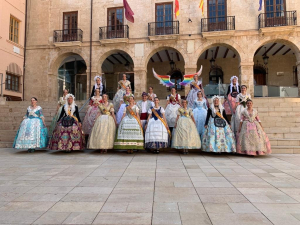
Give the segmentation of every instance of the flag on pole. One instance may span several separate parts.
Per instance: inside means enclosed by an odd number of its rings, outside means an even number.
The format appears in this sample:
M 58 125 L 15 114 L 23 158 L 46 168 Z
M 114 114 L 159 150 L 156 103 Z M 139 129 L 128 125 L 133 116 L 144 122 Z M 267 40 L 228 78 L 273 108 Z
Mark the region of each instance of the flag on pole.
M 262 0 L 259 0 L 259 7 L 258 11 L 261 11 L 262 9 Z
M 176 19 L 178 15 L 179 17 L 179 0 L 175 0 L 175 17 Z
M 127 1 L 128 0 L 123 0 L 123 3 L 125 11 L 125 16 L 127 20 L 133 23 L 134 23 L 134 16 L 133 18 L 134 13 L 130 7 Z
M 202 16 L 204 16 L 204 0 L 200 0 L 199 8 L 200 8 L 202 12 Z

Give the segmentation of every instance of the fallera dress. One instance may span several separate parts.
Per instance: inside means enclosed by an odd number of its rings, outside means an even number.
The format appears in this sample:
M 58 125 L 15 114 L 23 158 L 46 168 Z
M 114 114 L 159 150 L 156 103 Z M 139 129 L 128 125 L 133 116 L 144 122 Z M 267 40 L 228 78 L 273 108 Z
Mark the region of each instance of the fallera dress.
M 116 132 L 116 127 L 115 122 L 111 114 L 112 113 L 114 113 L 114 108 L 112 103 L 107 103 L 106 105 L 103 103 L 98 106 L 98 107 L 100 111 L 100 116 L 97 118 L 93 128 L 90 135 L 87 147 L 89 149 L 113 149 Z
M 237 144 L 237 153 L 241 154 L 254 155 L 264 155 L 271 154 L 271 147 L 269 139 L 259 123 L 261 122 L 259 118 L 257 110 L 253 109 L 253 113 L 249 113 L 247 109 L 244 109 L 241 114 L 241 118 L 242 126 L 241 131 L 238 137 Z
M 61 150 L 69 152 L 75 150 L 82 150 L 84 146 L 84 136 L 81 127 L 80 128 L 79 124 L 81 121 L 79 115 L 78 107 L 75 105 L 69 108 L 67 103 L 63 109 L 57 123 L 57 125 L 53 133 L 52 138 L 49 145 L 49 149 L 54 150 Z
M 151 119 L 149 120 L 145 134 L 145 148 L 150 149 L 158 149 L 167 148 L 169 145 L 169 134 L 167 128 L 166 129 L 167 124 L 163 119 L 163 115 L 161 114 L 165 113 L 165 111 L 163 107 L 157 107 L 159 108 L 152 107 L 148 110 L 148 114 L 151 114 Z M 154 109 L 159 117 L 158 118 L 152 110 L 153 109 Z
M 128 101 L 130 96 L 133 96 L 134 98 L 134 95 L 130 93 L 128 94 L 124 94 L 123 97 L 123 103 L 121 105 L 119 104 L 120 106 L 117 112 L 116 117 L 117 124 L 120 124 L 124 111 L 125 107 L 130 103 Z
M 241 92 L 240 86 L 232 86 L 232 90 L 231 92 L 231 87 L 229 84 L 228 89 L 226 96 L 227 94 L 227 99 L 224 103 L 224 106 L 226 114 L 231 115 L 232 115 L 232 113 L 230 107 L 231 106 L 233 113 L 235 113 L 236 107 L 236 99 L 237 95 Z M 230 106 L 229 105 L 230 103 Z
M 206 121 L 204 124 L 208 126 L 204 133 L 203 137 L 202 146 L 202 150 L 208 152 L 225 152 L 229 153 L 232 152 L 236 152 L 236 143 L 234 135 L 229 125 L 229 122 L 224 109 L 221 115 L 220 111 L 214 112 L 210 107 L 208 110 Z M 224 127 L 221 126 L 223 125 Z
M 126 87 L 130 87 L 131 90 L 131 82 L 127 80 L 126 81 L 120 80 L 118 83 L 118 90 L 113 99 L 113 103 L 115 112 L 117 112 L 120 106 L 120 99 L 121 101 L 123 97 L 126 92 Z
M 95 122 L 97 115 L 99 112 L 98 104 L 102 103 L 102 98 L 101 96 L 97 98 L 98 97 L 93 96 L 90 101 L 90 103 L 86 112 L 86 114 L 83 121 L 82 125 L 82 129 L 84 133 L 84 134 L 88 135 L 90 134 Z
M 186 99 L 187 99 L 188 103 L 188 108 L 192 108 L 193 110 L 194 102 L 194 101 L 198 99 L 197 94 L 202 89 L 203 89 L 202 83 L 202 79 L 200 80 L 198 80 L 197 84 L 194 80 L 190 85 L 190 90 Z M 209 107 L 209 105 L 208 101 L 205 96 L 207 107 Z
M 130 150 L 139 149 L 143 149 L 144 147 L 144 139 L 142 126 L 140 122 L 138 121 L 137 116 L 139 114 L 139 110 L 137 106 L 135 105 L 131 108 L 128 104 L 124 109 L 125 116 L 119 125 L 115 140 L 114 147 L 114 149 L 126 149 Z
M 251 96 L 247 94 L 245 95 L 244 95 L 241 93 L 237 95 L 236 100 L 236 104 L 239 103 L 239 104 L 236 108 L 235 113 L 232 117 L 231 122 L 233 131 L 236 136 L 239 128 L 239 127 L 241 119 L 241 115 L 243 110 L 246 109 L 246 103 L 248 99 L 251 99 Z
M 56 126 L 57 121 L 60 115 L 64 105 L 67 103 L 65 97 L 60 97 L 58 102 L 58 106 L 59 104 L 60 106 L 57 112 L 54 116 L 52 120 L 51 125 L 50 125 L 48 134 L 51 136 Z
M 27 109 L 27 112 L 22 122 L 21 123 L 14 140 L 13 147 L 13 148 L 20 149 L 30 149 L 43 148 L 47 147 L 48 143 L 48 134 L 47 129 L 43 124 L 42 118 L 44 117 L 42 112 L 42 108 L 38 105 L 34 110 L 30 105 Z
M 166 108 L 165 112 L 165 116 L 169 127 L 172 128 L 176 125 L 175 124 L 177 116 L 177 113 L 178 109 L 182 106 L 179 103 L 181 96 L 178 94 L 177 93 L 174 97 L 171 93 L 168 97 L 167 95 L 167 100 L 169 100 L 169 103 Z
M 197 130 L 199 134 L 201 139 L 203 138 L 203 134 L 205 129 L 204 126 L 205 126 L 205 122 L 207 114 L 207 108 L 206 99 L 204 98 L 202 98 L 202 101 L 195 100 L 194 102 L 193 109 L 193 113 L 197 128 Z
M 172 142 L 172 148 L 181 149 L 200 149 L 201 147 L 201 141 L 196 126 L 193 121 L 191 117 L 193 113 L 192 109 L 188 108 L 188 109 L 181 108 L 177 111 L 177 115 L 179 115 L 180 116 L 177 122 L 177 125 L 175 129 L 173 129 Z

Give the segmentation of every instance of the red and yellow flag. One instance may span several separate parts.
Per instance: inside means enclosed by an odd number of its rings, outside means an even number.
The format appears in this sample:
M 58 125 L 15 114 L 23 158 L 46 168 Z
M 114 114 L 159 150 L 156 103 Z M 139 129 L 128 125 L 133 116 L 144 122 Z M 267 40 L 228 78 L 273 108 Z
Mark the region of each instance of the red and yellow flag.
M 179 0 L 175 0 L 175 17 L 176 19 L 178 15 L 179 17 Z
M 202 12 L 202 16 L 204 16 L 204 0 L 200 0 L 199 7 L 200 8 Z

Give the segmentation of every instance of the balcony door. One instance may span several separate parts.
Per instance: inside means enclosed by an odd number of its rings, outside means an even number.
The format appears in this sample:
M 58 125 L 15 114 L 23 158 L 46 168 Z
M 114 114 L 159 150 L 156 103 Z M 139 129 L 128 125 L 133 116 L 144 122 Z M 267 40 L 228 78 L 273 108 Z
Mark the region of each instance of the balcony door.
M 108 8 L 107 29 L 107 37 L 108 39 L 117 38 L 124 38 L 124 11 L 123 7 L 119 7 L 121 8 Z
M 287 24 L 286 17 L 286 7 L 285 0 L 265 0 L 265 7 L 266 19 L 265 21 L 266 25 L 264 26 L 268 27 L 279 26 L 284 26 Z
M 160 3 L 156 4 L 155 17 L 156 21 L 155 32 L 156 35 L 163 35 L 172 34 L 173 32 L 173 2 L 169 3 Z
M 208 0 L 208 31 L 214 31 L 223 30 L 227 30 L 227 13 L 226 0 Z
M 63 37 L 62 37 L 64 42 L 72 41 L 76 41 L 78 40 L 77 36 L 78 28 L 78 13 L 77 11 L 75 12 L 64 12 L 63 15 Z

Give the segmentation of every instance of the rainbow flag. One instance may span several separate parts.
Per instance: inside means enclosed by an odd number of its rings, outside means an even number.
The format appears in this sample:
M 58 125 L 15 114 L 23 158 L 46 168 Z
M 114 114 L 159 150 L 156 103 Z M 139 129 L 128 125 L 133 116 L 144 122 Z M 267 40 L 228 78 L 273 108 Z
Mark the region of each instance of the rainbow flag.
M 178 15 L 179 17 L 179 0 L 175 0 L 175 17 L 176 19 Z
M 199 7 L 200 8 L 202 12 L 202 16 L 204 16 L 204 0 L 200 0 Z
M 154 67 L 152 70 L 153 70 L 154 77 L 159 80 L 161 84 L 167 87 L 172 87 L 170 86 L 176 85 L 170 81 L 170 75 L 159 75 L 154 71 Z

